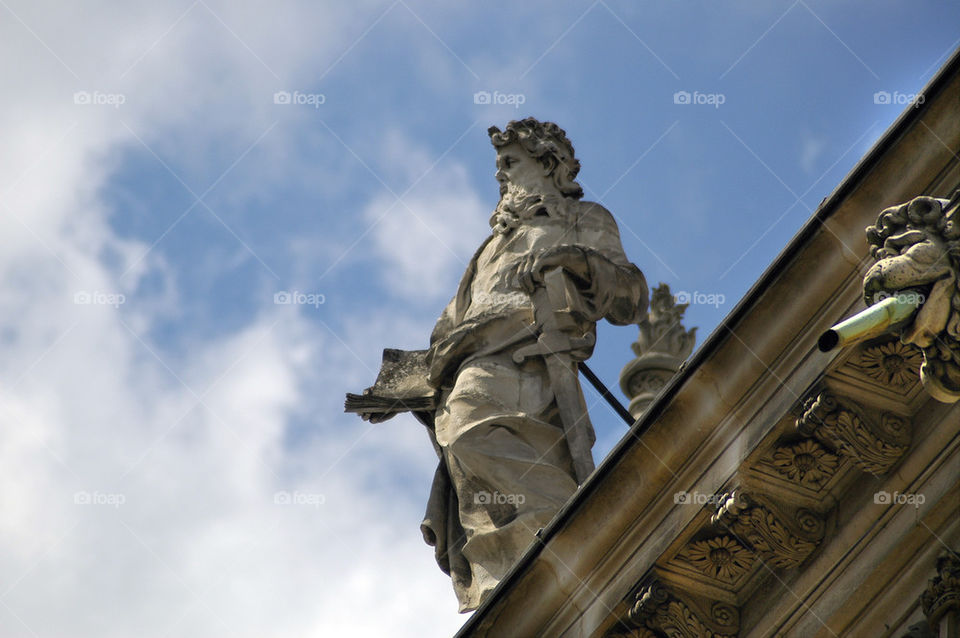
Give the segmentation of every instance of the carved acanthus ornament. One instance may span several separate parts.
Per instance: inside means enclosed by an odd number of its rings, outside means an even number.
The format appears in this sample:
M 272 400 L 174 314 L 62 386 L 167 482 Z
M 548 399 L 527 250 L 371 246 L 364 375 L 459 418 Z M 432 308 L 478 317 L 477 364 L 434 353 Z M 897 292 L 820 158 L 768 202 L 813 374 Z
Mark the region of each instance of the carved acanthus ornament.
M 782 568 L 792 568 L 802 564 L 816 548 L 824 533 L 824 522 L 817 514 L 801 507 L 790 515 L 771 503 L 763 503 L 755 497 L 739 492 L 734 492 L 722 498 L 721 505 L 711 521 L 717 526 L 730 530 L 737 539 L 748 544 L 765 563 Z
M 930 580 L 926 589 L 921 596 L 921 605 L 928 622 L 935 627 L 941 618 L 946 614 L 951 611 L 957 614 L 957 620 L 960 620 L 960 555 L 954 552 L 946 552 L 937 559 L 937 576 Z
M 884 474 L 902 457 L 909 447 L 910 439 L 909 425 L 904 418 L 884 411 L 876 422 L 865 415 L 862 408 L 850 401 L 840 399 L 825 390 L 804 403 L 802 416 L 796 421 L 797 429 L 806 436 L 814 436 L 850 458 L 862 470 L 875 475 Z
M 922 352 L 923 362 L 920 368 L 920 376 L 926 391 L 937 400 L 952 403 L 960 399 L 960 189 L 948 200 L 925 196 L 917 197 L 906 203 L 888 208 L 881 212 L 875 225 L 866 230 L 872 256 L 876 261 L 864 277 L 864 299 L 870 306 L 890 296 L 907 294 L 920 295 L 923 304 L 900 331 L 901 341 L 917 346 Z
M 716 601 L 708 601 L 669 590 L 660 581 L 654 580 L 640 588 L 627 615 L 626 624 L 639 631 L 646 631 L 651 633 L 637 633 L 638 636 L 652 636 L 664 634 L 669 638 L 736 638 L 739 631 L 739 611 L 731 605 Z
M 636 357 L 625 366 L 620 375 L 620 385 L 625 395 L 631 399 L 628 410 L 637 419 L 659 392 L 676 373 L 682 364 L 691 355 L 695 342 L 696 327 L 687 331 L 682 323 L 684 313 L 689 304 L 677 304 L 667 284 L 662 283 L 652 291 L 649 314 L 640 322 L 638 340 L 631 346 Z

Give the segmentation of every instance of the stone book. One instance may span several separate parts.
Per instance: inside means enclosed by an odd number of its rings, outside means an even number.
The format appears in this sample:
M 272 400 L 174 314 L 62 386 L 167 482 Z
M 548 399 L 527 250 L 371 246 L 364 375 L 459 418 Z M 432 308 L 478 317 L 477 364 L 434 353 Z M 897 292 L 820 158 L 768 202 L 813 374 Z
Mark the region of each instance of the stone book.
M 436 409 L 437 403 L 435 390 L 427 382 L 426 350 L 409 351 L 396 349 L 385 349 L 380 370 L 374 385 L 364 390 L 362 395 L 347 393 L 344 407 L 346 412 L 376 414 L 394 413 L 408 411 L 432 411 Z

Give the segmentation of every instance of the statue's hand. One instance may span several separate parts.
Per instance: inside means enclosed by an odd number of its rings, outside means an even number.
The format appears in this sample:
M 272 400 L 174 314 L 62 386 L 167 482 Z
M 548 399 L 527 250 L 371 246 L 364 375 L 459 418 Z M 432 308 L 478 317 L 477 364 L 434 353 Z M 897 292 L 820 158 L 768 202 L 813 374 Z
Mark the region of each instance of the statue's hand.
M 396 413 L 389 412 L 391 413 L 360 413 L 361 419 L 374 424 L 383 422 L 393 417 Z
M 537 285 L 542 284 L 544 272 L 560 266 L 572 274 L 583 280 L 588 278 L 589 268 L 584 253 L 579 247 L 572 245 L 559 245 L 528 254 L 520 261 L 517 271 L 518 280 L 521 287 L 527 292 L 532 294 Z

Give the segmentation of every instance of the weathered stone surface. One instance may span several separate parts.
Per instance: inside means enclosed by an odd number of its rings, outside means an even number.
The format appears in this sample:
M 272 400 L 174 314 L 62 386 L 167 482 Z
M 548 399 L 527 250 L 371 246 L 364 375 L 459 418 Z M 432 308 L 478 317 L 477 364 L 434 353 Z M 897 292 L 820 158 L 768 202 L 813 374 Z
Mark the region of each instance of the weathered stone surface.
M 923 352 L 923 362 L 919 372 L 925 388 L 935 399 L 950 403 L 960 400 L 960 190 L 950 200 L 921 196 L 882 211 L 876 224 L 866 229 L 872 255 L 876 261 L 864 277 L 864 295 L 868 306 L 892 295 L 920 295 L 923 305 L 900 332 L 903 343 L 916 345 Z M 900 371 L 898 367 L 890 377 L 898 380 Z

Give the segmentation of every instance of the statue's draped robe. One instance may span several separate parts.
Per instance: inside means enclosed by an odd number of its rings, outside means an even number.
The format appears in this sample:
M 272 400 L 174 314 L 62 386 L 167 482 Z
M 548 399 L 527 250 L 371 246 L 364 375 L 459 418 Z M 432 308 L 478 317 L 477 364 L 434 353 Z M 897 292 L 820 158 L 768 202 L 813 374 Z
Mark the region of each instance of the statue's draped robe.
M 595 322 L 602 317 L 619 326 L 639 322 L 646 308 L 648 293 L 643 274 L 625 257 L 614 218 L 601 205 L 564 198 L 551 198 L 515 228 L 491 235 L 476 252 L 462 279 L 457 294 L 443 312 L 433 331 L 428 359 L 431 383 L 439 392 L 439 407 L 433 415 L 419 414 L 431 431 L 440 459 L 422 528 L 426 542 L 434 546 L 439 567 L 451 576 L 462 611 L 474 610 L 530 544 L 537 530 L 545 526 L 577 488 L 573 466 L 544 359 L 536 356 L 519 365 L 510 356 L 519 347 L 537 341 L 531 297 L 518 283 L 517 266 L 527 255 L 566 244 L 571 264 L 564 264 L 579 293 L 577 314 L 582 320 L 573 337 L 595 332 Z M 586 359 L 592 353 L 588 349 L 571 352 L 573 361 Z

